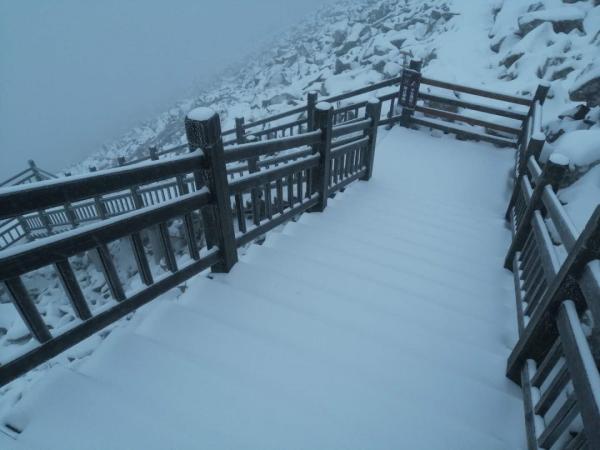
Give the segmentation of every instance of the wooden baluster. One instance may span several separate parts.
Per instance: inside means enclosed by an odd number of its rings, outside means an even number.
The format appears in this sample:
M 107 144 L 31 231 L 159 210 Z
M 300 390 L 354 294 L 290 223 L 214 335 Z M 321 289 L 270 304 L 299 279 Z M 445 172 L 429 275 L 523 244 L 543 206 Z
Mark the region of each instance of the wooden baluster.
M 318 97 L 318 92 L 312 91 L 307 94 L 307 131 L 313 131 L 315 128 L 315 107 L 317 103 Z
M 236 143 L 238 144 L 242 144 L 246 142 L 244 126 L 244 117 L 236 117 L 235 119 L 235 123 Z
M 68 259 L 64 259 L 55 263 L 55 267 L 62 285 L 78 318 L 86 320 L 92 317 L 90 309 L 88 305 Z
M 20 277 L 16 277 L 5 280 L 5 284 L 8 291 L 19 314 L 31 333 L 39 343 L 43 343 L 53 339 L 48 329 L 22 281 Z
M 372 177 L 376 144 L 377 138 L 378 125 L 381 112 L 381 102 L 377 99 L 370 99 L 367 103 L 365 113 L 366 118 L 371 119 L 371 126 L 365 130 L 365 136 L 369 135 L 369 140 L 363 153 L 364 162 L 360 165 L 364 164 L 365 168 L 365 173 L 360 179 L 367 181 Z
M 143 244 L 142 238 L 139 232 L 135 232 L 130 235 L 130 240 L 138 269 L 141 279 L 144 284 L 148 286 L 153 284 L 153 278 L 147 258 Z
M 116 301 L 120 302 L 126 299 L 126 296 L 122 285 L 111 257 L 110 252 L 106 244 L 100 244 L 96 249 L 101 265 L 101 267 L 112 295 Z
M 193 218 L 191 213 L 184 214 L 184 226 L 187 244 L 188 246 L 188 251 L 193 260 L 197 260 L 200 258 L 198 246 L 195 235 L 194 225 Z M 185 176 L 181 175 L 176 178 L 177 185 L 177 189 L 180 195 L 185 195 L 189 193 L 189 189 L 185 180 Z

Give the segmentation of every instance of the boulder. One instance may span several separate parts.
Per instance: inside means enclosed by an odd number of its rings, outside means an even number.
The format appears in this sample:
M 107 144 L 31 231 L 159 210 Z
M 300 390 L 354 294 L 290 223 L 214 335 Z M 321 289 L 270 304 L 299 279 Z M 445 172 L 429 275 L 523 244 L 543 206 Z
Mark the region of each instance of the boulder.
M 590 63 L 578 76 L 575 81 L 569 92 L 570 99 L 573 101 L 585 101 L 589 107 L 600 106 L 600 63 Z
M 575 29 L 583 31 L 583 21 L 585 17 L 585 13 L 577 8 L 569 7 L 561 7 L 552 9 L 535 11 L 525 14 L 519 18 L 518 23 L 520 32 L 525 35 L 543 23 L 547 22 L 551 23 L 555 32 L 568 33 Z
M 337 47 L 341 45 L 345 40 L 347 36 L 347 32 L 346 30 L 342 28 L 337 28 L 333 33 L 333 45 Z
M 351 65 L 343 62 L 340 58 L 336 58 L 334 70 L 334 74 L 339 74 L 347 70 L 351 69 Z

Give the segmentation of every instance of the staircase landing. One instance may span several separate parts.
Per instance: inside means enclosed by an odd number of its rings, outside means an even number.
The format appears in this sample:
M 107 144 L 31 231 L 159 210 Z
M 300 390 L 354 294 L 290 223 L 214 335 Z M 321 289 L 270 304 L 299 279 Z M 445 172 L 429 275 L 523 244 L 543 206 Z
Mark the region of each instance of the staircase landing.
M 139 311 L 129 323 L 116 329 L 90 357 L 70 369 L 55 367 L 27 393 L 7 419 L 24 429 L 12 443 L 17 448 L 188 449 L 469 449 L 504 450 L 524 447 L 523 414 L 519 388 L 504 378 L 505 362 L 516 336 L 512 275 L 501 267 L 510 237 L 503 220 L 509 173 L 514 163 L 513 151 L 397 128 L 387 133 L 381 129 L 372 181 L 355 183 L 331 201 L 324 214 L 307 214 L 269 235 L 263 246 L 252 245 L 229 275 L 198 276 L 189 282 L 187 291 L 175 303 L 166 296 Z

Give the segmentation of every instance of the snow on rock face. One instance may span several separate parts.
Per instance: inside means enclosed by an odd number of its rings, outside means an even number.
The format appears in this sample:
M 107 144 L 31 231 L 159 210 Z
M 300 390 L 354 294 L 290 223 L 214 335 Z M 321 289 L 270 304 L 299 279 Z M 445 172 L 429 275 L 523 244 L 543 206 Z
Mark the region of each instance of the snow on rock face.
M 589 106 L 600 106 L 600 55 L 599 55 L 595 62 L 590 63 L 578 76 L 575 80 L 569 92 L 570 99 L 574 101 L 583 101 L 587 102 Z M 598 52 L 600 53 L 600 46 Z
M 572 165 L 582 170 L 589 170 L 590 167 L 600 163 L 600 129 L 578 130 L 562 135 L 556 142 L 554 148 L 555 153 L 552 154 L 551 158 L 557 154 L 565 155 L 570 160 Z
M 582 31 L 583 27 L 583 20 L 585 17 L 585 13 L 576 8 L 566 6 L 549 10 L 541 10 L 528 13 L 519 18 L 518 23 L 519 28 L 523 35 L 527 34 L 541 24 L 545 22 L 550 22 L 557 33 L 561 32 L 568 33 L 573 30 L 577 29 Z
M 122 156 L 131 159 L 148 155 L 148 148 L 152 146 L 164 149 L 185 143 L 183 121 L 188 111 L 199 106 L 210 107 L 219 113 L 224 130 L 234 127 L 234 118 L 243 116 L 248 122 L 305 104 L 307 92 L 314 90 L 324 95 L 332 95 L 361 87 L 365 84 L 398 75 L 402 64 L 412 57 L 422 58 L 426 65 L 435 58 L 436 42 L 451 28 L 460 16 L 458 8 L 464 8 L 463 0 L 398 1 L 384 0 L 343 0 L 339 3 L 325 6 L 263 50 L 225 71 L 195 97 L 180 102 L 154 120 L 144 123 L 76 166 L 68 169 L 73 173 L 85 172 L 90 165 L 101 169 L 115 166 L 117 157 Z M 339 86 L 329 80 L 335 75 L 341 76 Z

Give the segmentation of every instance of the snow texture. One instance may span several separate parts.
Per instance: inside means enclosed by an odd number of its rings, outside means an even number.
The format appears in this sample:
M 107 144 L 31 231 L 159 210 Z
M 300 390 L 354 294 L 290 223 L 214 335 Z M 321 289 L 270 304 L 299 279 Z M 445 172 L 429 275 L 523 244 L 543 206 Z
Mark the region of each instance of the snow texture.
M 4 418 L 4 422 L 22 431 L 15 441 L 8 441 L 6 449 L 43 448 L 47 450 L 75 448 L 145 449 L 246 448 L 410 449 L 524 448 L 522 409 L 519 388 L 504 377 L 505 362 L 516 336 L 511 275 L 501 265 L 510 237 L 501 213 L 507 197 L 505 180 L 514 162 L 511 153 L 480 144 L 436 139 L 416 130 L 395 129 L 387 134 L 382 131 L 376 153 L 375 176 L 368 182 L 357 182 L 333 200 L 324 213 L 306 214 L 268 237 L 263 246 L 253 245 L 229 274 L 194 277 L 177 302 L 166 298 L 145 306 L 132 322 L 112 332 L 97 351 L 74 367 L 54 366 Z

